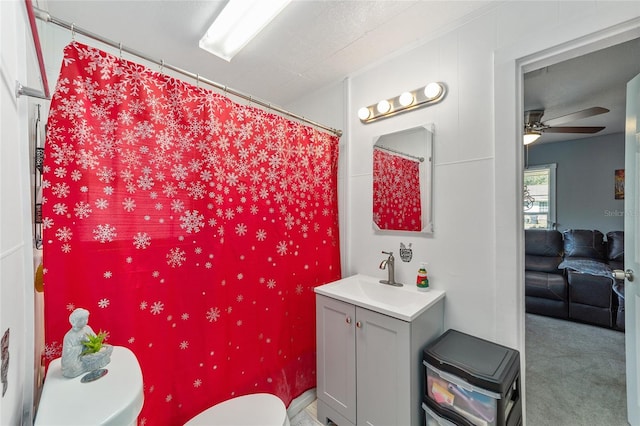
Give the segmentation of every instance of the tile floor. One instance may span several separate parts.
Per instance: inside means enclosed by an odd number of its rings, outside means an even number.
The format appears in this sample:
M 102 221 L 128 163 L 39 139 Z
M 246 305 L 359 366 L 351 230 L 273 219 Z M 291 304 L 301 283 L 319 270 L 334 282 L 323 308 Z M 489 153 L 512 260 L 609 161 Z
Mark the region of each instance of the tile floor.
M 291 419 L 290 420 L 290 426 L 321 426 L 323 424 L 317 421 L 317 400 L 313 400 L 315 401 L 310 404 L 303 410 Z

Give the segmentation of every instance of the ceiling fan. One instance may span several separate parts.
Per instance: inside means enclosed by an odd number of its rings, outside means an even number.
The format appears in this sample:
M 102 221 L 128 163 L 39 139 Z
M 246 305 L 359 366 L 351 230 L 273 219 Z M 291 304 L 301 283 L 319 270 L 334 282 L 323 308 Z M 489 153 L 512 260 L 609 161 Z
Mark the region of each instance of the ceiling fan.
M 586 109 L 551 119 L 542 121 L 544 110 L 534 110 L 526 111 L 524 115 L 524 144 L 527 145 L 535 141 L 544 133 L 577 133 L 590 134 L 597 133 L 606 127 L 589 126 L 573 127 L 555 127 L 557 126 L 577 120 L 594 116 L 609 112 L 608 109 L 600 107 L 592 107 Z

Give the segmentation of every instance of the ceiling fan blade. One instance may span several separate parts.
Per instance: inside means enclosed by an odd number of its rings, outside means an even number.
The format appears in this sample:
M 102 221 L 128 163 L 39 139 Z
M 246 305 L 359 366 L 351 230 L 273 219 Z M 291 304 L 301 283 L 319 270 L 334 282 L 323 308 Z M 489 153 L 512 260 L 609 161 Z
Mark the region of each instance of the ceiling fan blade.
M 548 128 L 544 128 L 542 131 L 546 133 L 582 133 L 589 134 L 596 133 L 604 129 L 606 127 L 550 127 Z
M 543 121 L 544 126 L 555 126 L 560 125 L 581 119 L 605 113 L 609 112 L 609 110 L 605 108 L 599 107 L 594 107 L 586 109 L 548 120 Z

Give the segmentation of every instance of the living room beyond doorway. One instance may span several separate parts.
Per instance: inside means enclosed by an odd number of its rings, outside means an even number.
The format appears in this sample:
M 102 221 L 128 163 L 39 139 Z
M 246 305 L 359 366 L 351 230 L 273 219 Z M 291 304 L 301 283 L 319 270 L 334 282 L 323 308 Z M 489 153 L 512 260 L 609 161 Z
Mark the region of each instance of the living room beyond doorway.
M 624 100 L 626 82 L 640 72 L 640 63 L 631 64 L 627 59 L 603 61 L 603 57 L 615 54 L 614 50 L 640 52 L 640 38 L 529 72 L 524 75 L 524 111 L 543 111 L 542 121 L 602 105 L 612 111 L 587 119 L 577 118 L 570 126 L 606 127 L 601 131 L 590 134 L 543 133 L 539 141 L 524 148 L 524 164 L 532 170 L 537 166 L 554 165 L 554 200 L 543 199 L 532 181 L 524 190 L 524 204 L 535 205 L 534 211 L 524 212 L 523 216 L 529 227 L 539 227 L 563 231 L 571 229 L 598 230 L 604 235 L 613 231 L 624 231 L 624 200 L 616 183 L 617 177 L 624 173 L 624 107 L 607 105 L 609 93 Z M 526 313 L 525 320 L 527 423 L 535 425 L 553 424 L 626 424 L 626 406 L 624 324 L 616 324 L 616 319 L 624 318 L 624 312 L 617 312 L 618 307 L 610 306 L 611 319 L 607 324 L 589 325 L 582 320 L 591 319 L 590 315 L 574 321 Z M 580 81 L 587 87 L 590 79 L 580 73 L 597 70 L 600 78 L 618 80 L 619 89 L 600 90 L 601 96 L 593 96 L 581 89 Z M 608 422 L 598 423 L 593 413 L 589 414 L 587 390 L 600 389 L 605 384 L 613 386 L 607 390 L 614 398 L 613 402 L 593 401 L 594 407 L 607 416 Z M 579 336 L 589 344 L 578 357 L 570 354 L 577 350 L 574 340 Z M 602 367 L 596 363 L 606 357 L 608 364 Z M 607 64 L 615 70 L 610 73 L 602 70 Z M 598 376 L 597 371 L 607 371 L 606 377 Z M 551 339 L 553 345 L 544 344 L 541 340 Z M 584 413 L 586 421 L 578 421 Z M 570 297 L 567 285 L 567 304 Z M 570 360 L 570 365 L 560 362 Z M 577 381 L 570 379 L 574 373 Z M 605 351 L 613 349 L 613 355 Z

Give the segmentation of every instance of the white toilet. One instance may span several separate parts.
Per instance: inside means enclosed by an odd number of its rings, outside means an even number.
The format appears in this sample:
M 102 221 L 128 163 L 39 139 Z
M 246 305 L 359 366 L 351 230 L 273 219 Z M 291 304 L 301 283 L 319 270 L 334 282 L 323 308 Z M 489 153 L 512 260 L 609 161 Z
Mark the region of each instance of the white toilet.
M 144 403 L 142 373 L 137 357 L 127 348 L 114 345 L 110 363 L 104 368 L 109 372 L 92 382 L 83 381 L 84 374 L 74 378 L 67 378 L 62 375 L 61 358 L 51 361 L 45 379 L 34 426 L 73 425 L 105 425 L 114 426 L 135 425 Z
M 258 393 L 237 397 L 220 403 L 202 412 L 188 421 L 184 426 L 289 426 L 290 424 L 285 405 L 281 399 L 274 395 L 265 393 Z

